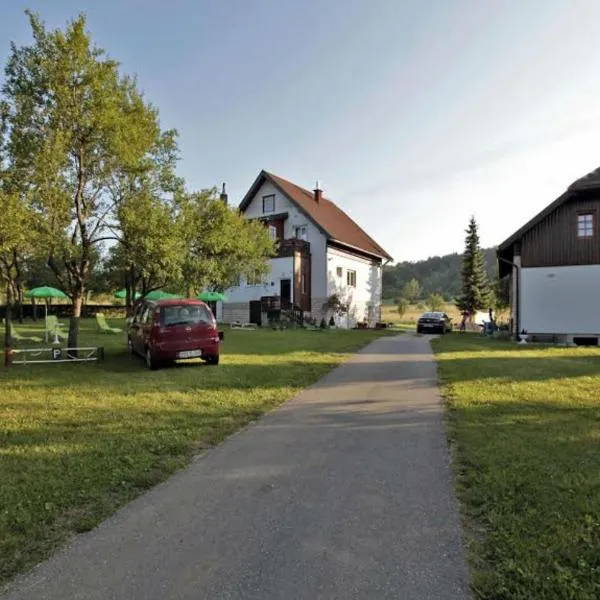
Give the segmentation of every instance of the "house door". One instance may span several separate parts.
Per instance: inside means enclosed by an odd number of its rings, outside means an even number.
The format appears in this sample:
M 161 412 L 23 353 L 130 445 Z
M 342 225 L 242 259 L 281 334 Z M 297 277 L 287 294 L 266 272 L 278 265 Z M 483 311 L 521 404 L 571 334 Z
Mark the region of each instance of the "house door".
M 206 301 L 206 303 L 209 307 L 212 313 L 216 320 L 217 310 L 217 302 L 215 301 Z
M 256 301 L 249 301 L 249 322 L 261 326 L 262 324 L 262 304 L 260 300 Z
M 280 279 L 280 287 L 281 309 L 287 309 L 291 307 L 291 279 Z

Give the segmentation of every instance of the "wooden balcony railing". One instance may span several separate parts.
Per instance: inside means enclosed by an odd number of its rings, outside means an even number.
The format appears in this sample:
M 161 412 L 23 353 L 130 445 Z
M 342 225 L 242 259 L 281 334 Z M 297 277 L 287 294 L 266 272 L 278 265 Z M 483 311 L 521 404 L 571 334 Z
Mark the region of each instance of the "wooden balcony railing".
M 293 304 L 288 300 L 283 299 L 278 296 L 262 296 L 261 299 L 262 310 L 263 312 L 283 310 L 288 310 L 293 308 Z
M 310 243 L 304 240 L 296 238 L 290 238 L 280 241 L 279 243 L 276 256 L 278 258 L 293 256 L 296 252 L 307 255 L 310 254 Z

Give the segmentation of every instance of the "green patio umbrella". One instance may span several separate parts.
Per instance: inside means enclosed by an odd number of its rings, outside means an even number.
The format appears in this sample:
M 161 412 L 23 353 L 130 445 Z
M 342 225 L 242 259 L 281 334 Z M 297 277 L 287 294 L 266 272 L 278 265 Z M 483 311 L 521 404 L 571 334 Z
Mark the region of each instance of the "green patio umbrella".
M 43 299 L 54 298 L 66 299 L 67 295 L 60 290 L 49 286 L 43 286 L 41 287 L 37 287 L 30 290 L 25 294 L 26 297 L 31 298 L 39 298 Z
M 115 291 L 114 297 L 118 299 L 125 299 L 126 297 L 126 289 L 122 289 L 116 292 Z M 134 293 L 134 298 L 137 299 L 142 295 L 138 291 Z
M 175 299 L 179 299 L 183 297 L 176 294 L 169 293 L 161 290 L 154 290 L 145 295 L 145 298 L 149 300 L 156 300 Z
M 66 299 L 67 295 L 59 289 L 48 286 L 40 286 L 32 289 L 25 293 L 25 297 L 29 298 L 44 299 L 46 300 L 51 298 Z M 47 320 L 47 302 L 44 303 L 45 311 L 45 323 Z M 46 330 L 46 342 L 48 332 Z
M 227 297 L 223 294 L 218 292 L 212 291 L 205 291 L 201 293 L 195 298 L 203 301 L 208 302 L 227 301 Z

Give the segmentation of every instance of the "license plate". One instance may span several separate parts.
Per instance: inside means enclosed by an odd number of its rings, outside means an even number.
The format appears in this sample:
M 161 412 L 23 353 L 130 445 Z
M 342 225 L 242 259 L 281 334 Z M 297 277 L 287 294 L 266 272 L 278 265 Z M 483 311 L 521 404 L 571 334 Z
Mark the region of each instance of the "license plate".
M 202 356 L 202 350 L 193 350 L 189 351 L 182 351 L 178 353 L 178 358 L 182 359 L 200 357 Z
M 430 323 L 426 323 L 422 326 L 429 328 L 429 327 L 433 327 L 435 325 Z

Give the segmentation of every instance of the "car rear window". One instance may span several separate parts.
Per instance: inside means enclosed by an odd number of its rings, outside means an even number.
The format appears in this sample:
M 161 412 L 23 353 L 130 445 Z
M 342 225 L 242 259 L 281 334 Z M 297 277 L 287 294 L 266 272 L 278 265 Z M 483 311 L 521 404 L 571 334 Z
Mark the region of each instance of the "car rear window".
M 443 317 L 443 313 L 435 312 L 427 312 L 422 315 L 422 318 L 435 318 L 439 319 Z
M 171 305 L 160 308 L 160 325 L 166 327 L 180 325 L 195 325 L 203 323 L 212 325 L 214 321 L 212 314 L 206 306 L 202 305 Z

